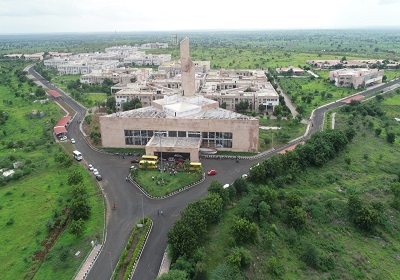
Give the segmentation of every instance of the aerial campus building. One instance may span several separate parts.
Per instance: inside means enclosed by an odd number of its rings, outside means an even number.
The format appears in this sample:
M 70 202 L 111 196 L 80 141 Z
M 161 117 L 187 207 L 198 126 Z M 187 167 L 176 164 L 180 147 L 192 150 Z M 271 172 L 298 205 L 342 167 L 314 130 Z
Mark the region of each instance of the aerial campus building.
M 200 149 L 215 148 L 222 150 L 254 152 L 258 150 L 258 140 L 259 123 L 258 119 L 246 116 L 235 112 L 220 108 L 218 101 L 209 99 L 196 93 L 195 66 L 189 55 L 189 38 L 185 38 L 180 44 L 181 64 L 181 73 L 182 93 L 178 94 L 163 95 L 161 99 L 151 100 L 150 106 L 138 109 L 101 116 L 100 121 L 101 137 L 103 147 L 121 147 L 125 148 L 136 147 L 146 147 L 146 154 L 157 154 L 162 151 L 164 159 L 177 153 L 193 161 L 198 161 Z
M 377 83 L 382 83 L 384 72 L 383 70 L 362 68 L 346 68 L 341 70 L 330 71 L 330 81 L 335 83 L 336 87 L 354 87 L 352 88 L 357 89 L 361 86 L 365 87 Z

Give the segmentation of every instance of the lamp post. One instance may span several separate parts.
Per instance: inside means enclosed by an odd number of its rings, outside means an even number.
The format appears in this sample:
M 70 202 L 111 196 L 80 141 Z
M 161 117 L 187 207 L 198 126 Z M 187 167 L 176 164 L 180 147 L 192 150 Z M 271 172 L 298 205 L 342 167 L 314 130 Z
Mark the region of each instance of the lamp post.
M 163 164 L 162 149 L 162 141 L 161 136 L 162 138 L 163 133 L 159 131 L 160 132 L 155 132 L 155 135 L 158 136 L 159 136 L 160 142 L 160 158 L 161 162 L 160 166 L 160 170 L 162 177 L 162 182 L 164 182 L 163 177 L 164 172 L 163 171 Z

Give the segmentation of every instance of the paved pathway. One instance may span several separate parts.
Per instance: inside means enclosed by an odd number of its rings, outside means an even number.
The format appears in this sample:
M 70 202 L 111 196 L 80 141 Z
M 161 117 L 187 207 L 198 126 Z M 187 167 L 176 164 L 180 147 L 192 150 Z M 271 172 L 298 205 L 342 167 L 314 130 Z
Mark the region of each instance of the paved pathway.
M 166 253 L 164 253 L 160 268 L 158 275 L 158 277 L 162 275 L 163 274 L 168 272 L 170 267 L 171 261 L 168 257 L 167 251 L 164 252 Z
M 79 271 L 74 279 L 77 280 L 85 279 L 90 270 L 91 269 L 94 262 L 97 258 L 102 248 L 102 246 L 101 244 L 97 244 L 99 245 L 93 247 L 89 255 L 81 267 Z

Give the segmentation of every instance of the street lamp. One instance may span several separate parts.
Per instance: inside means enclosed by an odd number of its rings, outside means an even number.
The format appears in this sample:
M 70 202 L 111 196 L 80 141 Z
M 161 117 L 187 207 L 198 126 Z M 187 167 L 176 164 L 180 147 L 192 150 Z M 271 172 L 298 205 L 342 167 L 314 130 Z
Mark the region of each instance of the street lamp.
M 160 132 L 155 132 L 153 133 L 157 136 L 159 136 L 160 142 L 160 160 L 161 158 L 160 170 L 162 177 L 162 182 L 164 182 L 163 177 L 164 172 L 163 171 L 163 164 L 162 149 L 162 142 L 161 137 L 163 136 L 163 132 L 162 132 L 158 131 Z

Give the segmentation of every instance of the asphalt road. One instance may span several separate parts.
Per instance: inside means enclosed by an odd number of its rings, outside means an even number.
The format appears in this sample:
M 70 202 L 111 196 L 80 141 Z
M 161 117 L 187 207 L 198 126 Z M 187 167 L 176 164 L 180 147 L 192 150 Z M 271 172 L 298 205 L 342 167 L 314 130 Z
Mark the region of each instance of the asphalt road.
M 104 193 L 107 207 L 106 212 L 107 221 L 106 228 L 106 239 L 103 249 L 88 275 L 87 279 L 110 279 L 113 270 L 135 224 L 143 215 L 150 217 L 153 221 L 153 228 L 136 269 L 133 279 L 152 280 L 156 278 L 167 243 L 167 233 L 180 216 L 180 212 L 185 209 L 188 204 L 206 195 L 208 186 L 212 180 L 218 180 L 224 184 L 233 183 L 235 179 L 248 172 L 250 167 L 264 159 L 252 160 L 242 160 L 238 163 L 234 160 L 201 159 L 204 170 L 216 169 L 219 173 L 214 176 L 207 176 L 204 182 L 198 185 L 171 197 L 164 199 L 151 199 L 142 194 L 140 190 L 133 186 L 130 182 L 126 182 L 125 177 L 129 174 L 130 160 L 128 156 L 124 159 L 117 156 L 100 153 L 95 151 L 88 145 L 79 129 L 79 123 L 75 120 L 83 120 L 87 110 L 67 96 L 60 90 L 45 80 L 30 67 L 29 72 L 46 87 L 62 94 L 62 99 L 78 113 L 68 129 L 68 136 L 76 140 L 75 148 L 82 153 L 85 162 L 93 164 L 99 171 L 103 178 L 99 183 Z M 322 128 L 325 111 L 341 106 L 343 102 L 338 101 L 316 109 L 311 120 L 311 125 L 307 136 Z M 365 95 L 378 91 L 393 84 L 398 83 L 400 79 L 361 93 Z M 158 217 L 157 210 L 163 210 L 163 215 Z M 117 206 L 116 210 L 111 209 L 114 202 Z M 279 151 L 280 149 L 268 155 L 271 156 Z M 291 143 L 301 142 L 300 140 Z

